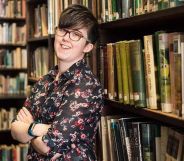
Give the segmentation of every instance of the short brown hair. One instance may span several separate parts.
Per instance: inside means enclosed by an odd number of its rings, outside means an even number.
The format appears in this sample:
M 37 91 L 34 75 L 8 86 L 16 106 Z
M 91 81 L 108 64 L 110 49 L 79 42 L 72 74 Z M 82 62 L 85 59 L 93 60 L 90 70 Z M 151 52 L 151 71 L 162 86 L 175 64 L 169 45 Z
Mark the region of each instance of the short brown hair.
M 60 29 L 65 28 L 78 29 L 83 28 L 83 27 L 87 29 L 88 39 L 90 42 L 94 44 L 97 40 L 99 36 L 98 25 L 98 24 L 97 20 L 89 9 L 84 6 L 76 4 L 72 5 L 71 5 L 67 8 L 61 13 L 58 26 Z

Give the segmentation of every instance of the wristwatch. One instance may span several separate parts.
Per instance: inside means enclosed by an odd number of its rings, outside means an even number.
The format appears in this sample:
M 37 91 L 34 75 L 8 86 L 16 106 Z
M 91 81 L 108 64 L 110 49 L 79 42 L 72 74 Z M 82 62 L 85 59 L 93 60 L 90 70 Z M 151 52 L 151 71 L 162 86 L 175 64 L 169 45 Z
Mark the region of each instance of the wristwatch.
M 38 136 L 34 135 L 33 130 L 36 124 L 38 124 L 38 122 L 32 122 L 29 127 L 28 130 L 28 135 L 33 136 L 31 137 L 36 137 Z

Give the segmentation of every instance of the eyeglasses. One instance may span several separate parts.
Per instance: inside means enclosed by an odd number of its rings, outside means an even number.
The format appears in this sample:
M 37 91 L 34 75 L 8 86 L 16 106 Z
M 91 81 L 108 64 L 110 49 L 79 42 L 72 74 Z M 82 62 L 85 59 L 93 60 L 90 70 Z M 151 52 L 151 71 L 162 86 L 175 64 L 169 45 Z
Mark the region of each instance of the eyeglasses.
M 80 33 L 79 32 L 78 30 L 73 30 L 69 31 L 68 29 L 63 29 L 65 28 L 62 29 L 56 28 L 55 33 L 55 35 L 59 37 L 64 37 L 68 32 L 69 34 L 69 38 L 73 41 L 78 41 L 82 38 L 83 38 L 88 42 L 90 41 L 86 38 Z

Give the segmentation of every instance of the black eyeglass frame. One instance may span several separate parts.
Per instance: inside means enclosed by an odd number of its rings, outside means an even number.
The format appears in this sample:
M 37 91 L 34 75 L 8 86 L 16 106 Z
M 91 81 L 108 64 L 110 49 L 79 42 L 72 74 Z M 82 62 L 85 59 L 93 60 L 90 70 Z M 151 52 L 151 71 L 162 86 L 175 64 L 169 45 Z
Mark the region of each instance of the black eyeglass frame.
M 74 41 L 78 41 L 82 38 L 86 40 L 86 41 L 90 43 L 90 41 L 85 37 L 81 34 L 78 33 L 81 31 L 75 30 L 71 30 L 71 31 L 65 28 L 60 29 L 61 28 L 56 27 L 55 30 L 55 35 L 60 37 L 64 37 L 65 35 L 69 33 L 69 36 L 70 40 Z M 77 38 L 76 40 L 71 38 L 71 33 L 75 33 L 76 32 L 77 33 L 78 32 L 77 36 L 79 36 L 78 40 Z M 63 35 L 57 34 L 58 29 L 59 30 L 61 30 L 59 31 L 64 30 L 65 32 Z

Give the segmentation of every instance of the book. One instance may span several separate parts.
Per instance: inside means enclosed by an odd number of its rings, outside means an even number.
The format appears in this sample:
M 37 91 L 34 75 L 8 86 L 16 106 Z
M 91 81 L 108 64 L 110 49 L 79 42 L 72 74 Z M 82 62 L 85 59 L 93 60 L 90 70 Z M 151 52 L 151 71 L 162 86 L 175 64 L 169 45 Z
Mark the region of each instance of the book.
M 156 68 L 154 56 L 153 40 L 153 36 L 151 35 L 148 35 L 144 36 L 144 51 L 145 69 L 146 86 L 147 94 L 147 104 L 148 108 L 153 109 L 158 109 L 157 100 L 157 94 L 156 89 L 157 91 L 156 84 L 156 76 L 155 74 Z
M 110 43 L 108 44 L 107 45 L 107 59 L 108 73 L 107 72 L 108 76 L 108 98 L 112 100 L 113 98 L 114 100 L 115 94 L 114 96 L 115 91 L 115 87 L 114 80 L 115 82 L 114 77 L 114 67 L 115 69 L 114 65 L 114 61 L 113 50 L 113 45 L 115 44 Z
M 181 73 L 182 73 L 181 77 L 182 81 L 182 88 L 181 86 L 182 90 L 182 108 L 181 117 L 184 118 L 184 42 L 181 42 Z
M 129 42 L 130 54 L 130 60 L 131 72 L 132 78 L 133 90 L 134 104 L 136 107 L 140 107 L 141 108 L 146 107 L 146 91 L 145 86 L 144 67 L 143 56 L 141 42 L 140 40 L 133 40 Z
M 111 119 L 111 126 L 114 138 L 115 150 L 117 154 L 116 153 L 117 157 L 117 161 L 124 161 L 124 156 L 122 144 L 120 134 L 121 136 L 120 131 L 119 125 L 118 123 L 118 119 Z
M 121 70 L 122 79 L 123 95 L 123 102 L 124 104 L 128 104 L 130 103 L 129 92 L 128 76 L 128 72 L 127 59 L 127 53 L 126 53 L 127 51 L 125 46 L 126 42 L 127 41 L 123 41 L 119 42 L 120 46 L 119 44 L 120 50 L 119 49 L 120 54 Z
M 121 62 L 120 53 L 120 43 L 116 42 L 118 43 L 115 43 L 116 51 L 116 65 L 117 63 L 116 68 L 117 68 L 116 71 L 117 69 L 117 74 L 118 88 L 118 100 L 119 102 L 123 102 L 123 90 L 122 83 L 123 85 L 122 74 Z
M 128 160 L 129 161 L 133 160 L 133 145 L 134 147 L 133 141 L 134 143 L 133 138 L 134 140 L 133 135 L 132 122 L 136 122 L 145 120 L 144 118 L 132 116 L 124 116 L 119 119 L 119 123 L 121 138 L 123 144 L 123 148 L 124 160 Z
M 159 49 L 160 71 L 159 75 L 160 81 L 161 101 L 161 107 L 163 112 L 172 112 L 171 95 L 171 88 L 170 75 L 170 71 L 169 64 L 170 66 L 169 57 L 169 51 L 168 34 L 166 33 L 161 33 L 158 35 L 159 41 Z
M 155 139 L 154 124 L 150 123 L 142 123 L 141 126 L 141 132 L 142 136 L 141 134 L 142 146 L 142 150 L 143 160 L 145 160 L 154 161 L 155 159 Z

